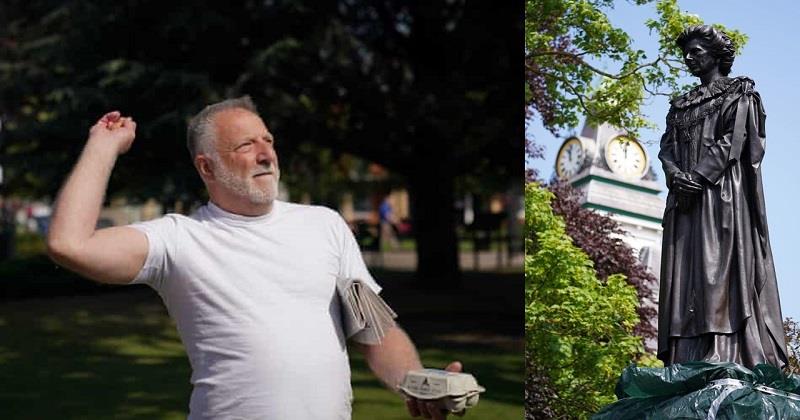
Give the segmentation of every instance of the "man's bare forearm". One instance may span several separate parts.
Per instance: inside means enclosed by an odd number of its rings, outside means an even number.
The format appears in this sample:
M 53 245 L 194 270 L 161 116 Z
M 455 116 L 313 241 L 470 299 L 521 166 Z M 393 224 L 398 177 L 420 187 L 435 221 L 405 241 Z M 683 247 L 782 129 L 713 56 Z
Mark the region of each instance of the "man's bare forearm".
M 60 192 L 56 202 L 48 235 L 48 247 L 57 255 L 79 246 L 94 233 L 110 175 L 118 155 L 114 145 L 89 138 L 79 159 Z
M 370 368 L 377 377 L 390 389 L 396 391 L 398 386 L 402 383 L 406 373 L 410 370 L 421 369 L 422 365 L 415 347 L 405 332 L 399 326 L 389 330 L 380 345 L 369 346 L 363 345 L 361 347 Z

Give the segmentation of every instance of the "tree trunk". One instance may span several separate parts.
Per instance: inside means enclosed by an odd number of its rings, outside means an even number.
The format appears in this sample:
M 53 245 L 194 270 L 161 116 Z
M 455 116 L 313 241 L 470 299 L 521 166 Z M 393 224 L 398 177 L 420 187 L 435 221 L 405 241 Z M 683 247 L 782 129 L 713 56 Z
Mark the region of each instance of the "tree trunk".
M 454 210 L 454 178 L 448 167 L 441 165 L 421 165 L 417 173 L 409 177 L 410 199 L 413 232 L 416 241 L 417 263 L 416 278 L 421 287 L 429 289 L 441 289 L 460 286 L 460 271 L 458 257 L 458 243 L 456 233 L 456 216 Z

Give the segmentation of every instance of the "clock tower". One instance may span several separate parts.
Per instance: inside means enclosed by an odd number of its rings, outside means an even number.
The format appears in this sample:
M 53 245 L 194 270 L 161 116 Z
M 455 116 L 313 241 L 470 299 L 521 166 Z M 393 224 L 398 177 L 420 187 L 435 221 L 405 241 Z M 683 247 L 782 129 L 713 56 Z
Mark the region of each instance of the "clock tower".
M 639 141 L 626 133 L 607 124 L 603 124 L 598 127 L 586 124 L 579 135 L 568 137 L 562 144 L 557 155 L 555 165 L 556 176 L 568 182 L 582 193 L 582 206 L 607 215 L 619 223 L 626 235 L 620 238 L 633 249 L 639 259 L 658 279 L 660 275 L 661 243 L 663 230 L 661 225 L 665 203 L 659 195 L 661 190 L 651 167 L 651 161 L 647 151 Z M 650 304 L 657 305 L 658 285 L 657 281 L 653 286 L 655 293 Z
M 662 228 L 661 224 L 665 203 L 659 196 L 661 189 L 654 176 L 647 151 L 639 141 L 626 133 L 607 124 L 597 127 L 586 124 L 580 135 L 568 137 L 562 144 L 557 155 L 555 165 L 556 176 L 568 182 L 582 193 L 583 207 L 593 209 L 608 215 L 619 223 L 627 235 L 623 239 L 657 278 L 659 278 Z

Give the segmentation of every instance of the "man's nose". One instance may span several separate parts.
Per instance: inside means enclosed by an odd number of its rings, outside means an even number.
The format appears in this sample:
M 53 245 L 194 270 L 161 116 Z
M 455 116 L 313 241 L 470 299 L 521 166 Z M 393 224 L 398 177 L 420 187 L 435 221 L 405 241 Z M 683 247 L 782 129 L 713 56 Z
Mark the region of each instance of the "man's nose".
M 257 160 L 259 163 L 274 162 L 275 158 L 275 154 L 274 150 L 270 144 L 266 142 L 262 141 L 256 142 L 257 152 Z

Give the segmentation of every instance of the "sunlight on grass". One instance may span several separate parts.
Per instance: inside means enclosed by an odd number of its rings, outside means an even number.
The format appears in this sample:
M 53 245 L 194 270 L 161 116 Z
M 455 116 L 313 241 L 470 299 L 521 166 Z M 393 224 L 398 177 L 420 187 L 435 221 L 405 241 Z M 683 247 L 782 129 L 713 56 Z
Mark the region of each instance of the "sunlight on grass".
M 189 380 L 191 370 L 172 322 L 156 296 L 146 290 L 132 293 L 111 293 L 94 296 L 49 298 L 5 302 L 0 307 L 0 385 L 0 419 L 60 418 L 66 419 L 186 419 L 191 388 Z M 476 419 L 519 419 L 523 418 L 522 397 L 523 360 L 520 350 L 488 347 L 485 343 L 459 344 L 434 344 L 419 345 L 425 366 L 442 368 L 452 360 L 460 360 L 487 390 L 480 402 L 466 417 Z M 357 420 L 409 419 L 402 398 L 384 388 L 367 368 L 362 356 L 357 352 L 351 352 L 352 378 L 354 393 L 353 418 Z

